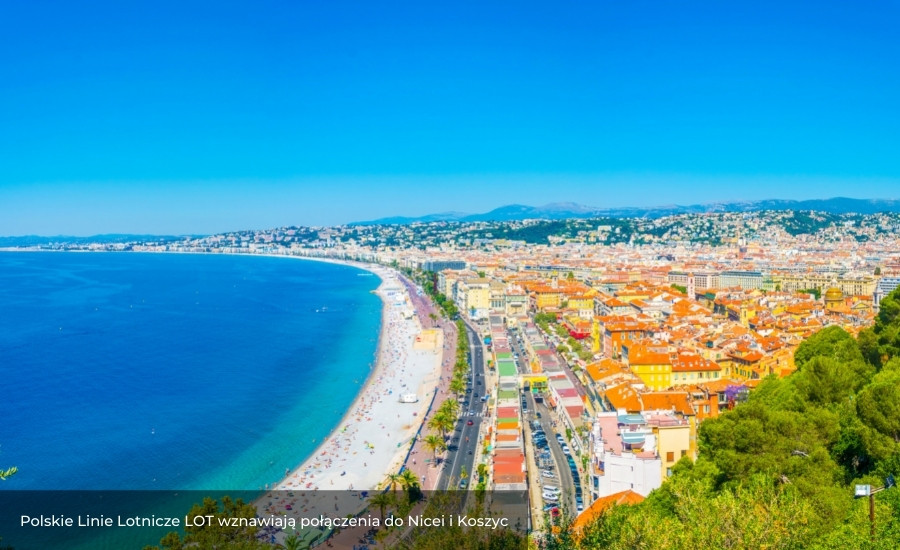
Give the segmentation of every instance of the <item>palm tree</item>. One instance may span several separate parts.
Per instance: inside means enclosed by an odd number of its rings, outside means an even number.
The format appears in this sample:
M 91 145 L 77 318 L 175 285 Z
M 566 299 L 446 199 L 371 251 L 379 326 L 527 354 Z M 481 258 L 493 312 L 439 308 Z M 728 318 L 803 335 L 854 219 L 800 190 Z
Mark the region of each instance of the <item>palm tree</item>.
M 401 476 L 401 482 L 402 486 L 408 490 L 413 489 L 420 487 L 420 483 L 418 478 L 416 474 L 411 470 L 407 468 L 402 471 Z
M 390 473 L 386 475 L 386 480 L 391 491 L 395 490 L 397 485 L 402 483 L 402 478 L 401 474 L 397 473 Z
M 283 546 L 284 550 L 301 550 L 303 547 L 303 543 L 299 536 L 295 533 L 292 533 L 286 537 Z M 306 547 L 308 548 L 308 544 Z
M 379 492 L 369 498 L 369 504 L 378 508 L 380 513 L 382 523 L 383 523 L 386 508 L 394 503 L 394 499 L 391 493 L 385 492 Z
M 423 440 L 425 447 L 433 451 L 433 458 L 436 464 L 437 455 L 438 451 L 443 452 L 447 447 L 445 440 L 441 437 L 433 434 L 429 434 Z
M 433 429 L 440 431 L 442 438 L 446 439 L 447 430 L 448 431 L 453 428 L 455 422 L 453 418 L 446 413 L 439 410 L 432 417 L 428 422 L 428 426 Z
M 461 407 L 458 401 L 450 399 L 443 402 L 437 411 L 447 413 L 452 419 L 457 417 Z
M 458 376 L 454 376 L 450 383 L 449 388 L 450 391 L 455 394 L 457 398 L 465 391 L 466 385 L 464 379 Z

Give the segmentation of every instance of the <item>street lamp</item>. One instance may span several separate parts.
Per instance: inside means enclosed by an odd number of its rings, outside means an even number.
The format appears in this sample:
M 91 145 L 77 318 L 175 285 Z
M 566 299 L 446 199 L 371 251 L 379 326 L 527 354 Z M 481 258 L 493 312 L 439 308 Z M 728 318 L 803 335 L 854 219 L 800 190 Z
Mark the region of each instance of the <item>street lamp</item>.
M 869 502 L 870 536 L 874 543 L 875 535 L 875 515 L 874 494 L 883 490 L 891 488 L 895 486 L 895 481 L 893 475 L 888 475 L 884 481 L 885 485 L 879 488 L 874 488 L 870 485 L 856 485 L 855 488 L 854 498 L 861 498 L 868 497 Z

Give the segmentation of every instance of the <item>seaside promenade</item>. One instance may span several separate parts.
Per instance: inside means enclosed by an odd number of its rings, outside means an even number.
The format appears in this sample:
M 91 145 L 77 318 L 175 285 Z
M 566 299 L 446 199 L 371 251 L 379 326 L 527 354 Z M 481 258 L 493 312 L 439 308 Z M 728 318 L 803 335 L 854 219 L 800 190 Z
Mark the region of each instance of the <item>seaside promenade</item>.
M 405 278 L 402 278 L 420 322 L 423 326 L 439 328 L 444 334 L 440 378 L 433 404 L 432 410 L 436 410 L 445 400 L 452 397 L 449 387 L 456 355 L 456 350 L 458 334 L 456 324 L 443 317 L 428 297 L 417 293 L 415 286 Z M 432 454 L 424 445 L 423 438 L 419 437 L 415 442 L 404 466 L 414 472 L 421 481 L 423 490 L 433 490 L 437 485 L 441 470 L 430 461 Z M 427 435 L 427 427 L 423 426 L 421 432 L 422 436 Z M 433 314 L 436 320 L 431 319 Z M 428 417 L 422 420 L 427 421 Z
M 404 464 L 410 444 L 422 423 L 436 387 L 445 389 L 438 397 L 446 396 L 446 380 L 442 381 L 442 366 L 452 359 L 456 341 L 445 342 L 440 331 L 423 334 L 423 330 L 432 328 L 428 303 L 417 294 L 414 287 L 395 271 L 387 268 L 357 265 L 378 275 L 382 281 L 376 292 L 383 302 L 383 320 L 375 366 L 359 395 L 335 429 L 307 460 L 278 483 L 267 487 L 267 493 L 255 503 L 260 514 L 304 516 L 333 513 L 339 508 L 342 513 L 360 510 L 366 503 L 358 497 L 359 491 L 371 491 L 382 486 L 388 472 L 398 472 Z M 420 449 L 416 448 L 408 464 L 423 480 L 423 488 L 429 488 L 429 476 L 436 478 L 434 469 L 418 468 Z M 401 403 L 401 395 L 416 394 L 416 403 Z M 320 497 L 327 491 L 333 491 L 326 500 Z M 455 334 L 455 326 L 448 333 Z

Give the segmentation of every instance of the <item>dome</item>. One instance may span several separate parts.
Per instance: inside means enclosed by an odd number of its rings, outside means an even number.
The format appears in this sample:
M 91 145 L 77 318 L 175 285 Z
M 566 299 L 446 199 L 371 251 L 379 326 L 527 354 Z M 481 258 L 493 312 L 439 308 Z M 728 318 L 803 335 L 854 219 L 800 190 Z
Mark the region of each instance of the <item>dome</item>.
M 825 301 L 839 301 L 843 299 L 843 293 L 839 288 L 833 287 L 826 290 L 825 295 Z

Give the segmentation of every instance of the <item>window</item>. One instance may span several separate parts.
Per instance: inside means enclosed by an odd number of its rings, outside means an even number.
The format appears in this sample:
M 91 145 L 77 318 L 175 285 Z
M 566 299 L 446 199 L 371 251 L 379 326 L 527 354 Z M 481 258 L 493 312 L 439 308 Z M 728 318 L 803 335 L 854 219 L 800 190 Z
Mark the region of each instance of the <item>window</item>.
M 667 452 L 666 457 L 667 462 L 673 462 L 674 460 L 674 452 L 670 452 Z

